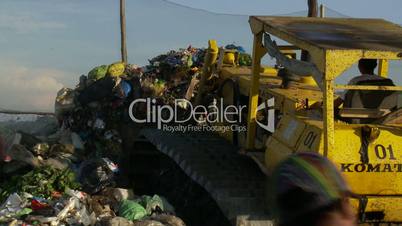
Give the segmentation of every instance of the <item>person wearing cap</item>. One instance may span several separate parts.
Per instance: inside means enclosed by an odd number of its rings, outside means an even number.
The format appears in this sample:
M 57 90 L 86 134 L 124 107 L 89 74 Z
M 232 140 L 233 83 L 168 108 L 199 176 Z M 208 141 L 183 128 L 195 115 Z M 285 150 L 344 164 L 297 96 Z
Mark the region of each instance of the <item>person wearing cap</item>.
M 350 226 L 357 225 L 357 219 L 348 200 L 352 195 L 349 188 L 335 166 L 327 159 L 319 154 L 311 153 L 298 153 L 291 156 L 278 165 L 273 174 L 274 213 L 280 226 Z

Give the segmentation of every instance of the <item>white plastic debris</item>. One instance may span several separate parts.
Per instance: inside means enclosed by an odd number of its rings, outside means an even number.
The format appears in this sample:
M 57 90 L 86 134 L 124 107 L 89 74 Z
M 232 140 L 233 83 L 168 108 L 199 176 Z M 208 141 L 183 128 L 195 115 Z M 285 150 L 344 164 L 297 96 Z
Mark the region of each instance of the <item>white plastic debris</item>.
M 23 207 L 24 202 L 22 198 L 16 193 L 12 193 L 1 206 L 0 209 L 0 216 L 9 216 L 16 213 L 24 208 Z
M 72 134 L 71 132 L 71 137 L 72 143 L 76 149 L 80 149 L 81 150 L 85 149 L 84 145 L 82 140 L 78 134 L 73 132 Z

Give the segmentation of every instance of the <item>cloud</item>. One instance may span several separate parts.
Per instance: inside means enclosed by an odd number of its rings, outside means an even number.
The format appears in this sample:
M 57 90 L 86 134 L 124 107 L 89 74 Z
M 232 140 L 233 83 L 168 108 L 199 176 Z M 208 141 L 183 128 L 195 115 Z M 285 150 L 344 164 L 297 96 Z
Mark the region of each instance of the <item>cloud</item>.
M 25 14 L 12 15 L 2 12 L 0 15 L 0 29 L 7 29 L 12 30 L 19 34 L 25 34 L 46 29 L 62 29 L 66 27 L 64 23 L 53 21 L 41 20 L 34 17 L 33 15 Z
M 32 68 L 25 66 L 16 64 L 11 62 L 5 65 L 0 65 L 0 88 L 2 95 L 0 95 L 0 108 L 4 109 L 30 111 L 44 111 L 53 112 L 54 108 L 54 101 L 58 90 L 63 87 L 62 81 L 73 76 L 67 72 L 66 72 L 50 68 Z

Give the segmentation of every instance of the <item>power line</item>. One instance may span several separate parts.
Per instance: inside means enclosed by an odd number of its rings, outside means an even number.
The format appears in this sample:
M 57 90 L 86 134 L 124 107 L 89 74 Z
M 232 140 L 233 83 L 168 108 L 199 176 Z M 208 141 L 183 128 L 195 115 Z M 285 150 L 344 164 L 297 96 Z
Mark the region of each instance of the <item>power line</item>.
M 181 4 L 170 0 L 158 0 L 168 4 L 187 9 L 196 11 L 200 11 L 203 12 L 220 16 L 240 16 L 245 17 L 243 16 L 248 16 L 250 15 L 244 14 L 225 13 L 221 13 L 212 11 L 205 9 L 198 8 L 186 5 Z M 338 11 L 333 9 L 326 6 L 327 14 L 328 17 L 340 17 L 349 18 L 350 16 L 344 14 Z M 307 10 L 299 10 L 301 11 L 290 12 L 290 13 L 278 14 L 274 14 L 272 15 L 281 16 L 307 16 Z
M 164 2 L 168 4 L 183 8 L 185 8 L 191 10 L 199 11 L 203 12 L 220 16 L 241 16 L 243 17 L 248 15 L 237 14 L 225 13 L 220 13 L 211 11 L 204 9 L 196 8 L 191 6 L 185 5 L 179 3 L 173 2 L 169 0 L 158 0 Z

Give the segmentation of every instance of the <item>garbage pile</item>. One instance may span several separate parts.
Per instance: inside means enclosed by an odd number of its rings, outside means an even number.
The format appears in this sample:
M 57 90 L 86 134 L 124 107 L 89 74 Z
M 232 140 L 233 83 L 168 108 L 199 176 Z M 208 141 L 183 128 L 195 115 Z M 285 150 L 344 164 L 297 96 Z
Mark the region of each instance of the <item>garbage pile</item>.
M 180 219 L 174 216 L 174 208 L 162 197 L 156 195 L 152 197 L 146 196 L 135 196 L 131 189 L 116 188 L 116 177 L 119 172 L 118 165 L 106 157 L 93 157 L 93 154 L 86 154 L 85 145 L 77 133 L 62 128 L 55 133 L 42 137 L 38 137 L 22 132 L 16 132 L 11 136 L 5 137 L 2 129 L 2 142 L 7 150 L 1 149 L 0 153 L 3 160 L 0 164 L 1 169 L 0 194 L 0 225 L 185 225 Z M 5 152 L 8 158 L 3 158 Z
M 142 82 L 143 96 L 157 98 L 158 101 L 166 104 L 173 103 L 175 99 L 185 98 L 189 100 L 194 96 L 194 93 L 188 93 L 188 89 L 191 82 L 199 79 L 200 71 L 202 67 L 205 53 L 205 49 L 198 49 L 190 46 L 186 49 L 180 49 L 178 52 L 173 50 L 165 54 L 160 55 L 149 60 L 149 65 L 145 66 L 142 78 Z
M 117 188 L 116 178 L 119 174 L 118 160 L 122 153 L 122 139 L 119 132 L 119 126 L 130 121 L 128 114 L 128 108 L 131 102 L 138 98 L 155 98 L 158 104 L 172 104 L 175 99 L 184 98 L 190 101 L 195 96 L 206 50 L 190 47 L 185 49 L 173 50 L 149 60 L 149 65 L 142 67 L 131 64 L 116 63 L 98 66 L 89 71 L 87 75 L 81 75 L 75 89 L 63 88 L 57 94 L 55 102 L 55 116 L 58 126 L 56 131 L 49 130 L 51 126 L 46 127 L 48 132 L 35 134 L 22 131 L 0 131 L 0 205 L 0 224 L 19 225 L 131 225 L 143 226 L 185 225 L 181 219 L 175 216 L 175 211 L 165 198 L 158 196 L 135 196 L 133 191 L 129 189 Z M 250 56 L 240 47 L 229 45 L 226 49 L 234 49 L 240 53 L 239 58 L 240 65 L 251 65 Z M 147 114 L 140 104 L 138 109 L 134 109 L 134 114 Z

